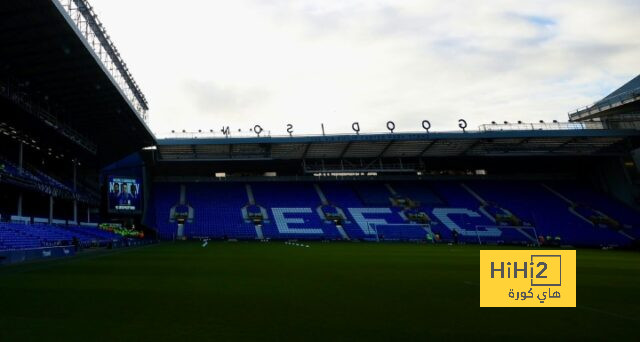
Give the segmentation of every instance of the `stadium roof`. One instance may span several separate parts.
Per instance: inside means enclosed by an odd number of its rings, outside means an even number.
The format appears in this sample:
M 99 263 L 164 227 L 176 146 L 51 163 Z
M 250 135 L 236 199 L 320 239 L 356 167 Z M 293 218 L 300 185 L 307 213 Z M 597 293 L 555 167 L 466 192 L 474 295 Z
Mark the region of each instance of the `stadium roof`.
M 575 112 L 569 114 L 570 121 L 581 121 L 604 117 L 615 114 L 621 114 L 640 113 L 640 74 L 601 100 L 590 106 L 580 109 Z
M 206 161 L 279 160 L 342 159 L 414 158 L 477 156 L 483 157 L 526 156 L 602 156 L 623 155 L 640 137 L 640 132 L 632 130 L 583 129 L 579 130 L 527 130 L 505 131 L 377 134 L 279 137 L 231 138 L 186 138 L 158 139 L 158 161 Z
M 64 7 L 56 0 L 0 1 L 0 42 L 2 49 L 0 56 L 0 79 L 2 90 L 0 98 L 7 104 L 19 104 L 23 111 L 33 113 L 32 125 L 45 123 L 60 134 L 61 139 L 73 140 L 97 156 L 102 165 L 155 143 L 155 138 L 145 123 L 140 112 L 136 109 L 140 104 L 134 105 L 116 79 L 120 74 L 110 72 Z M 74 6 L 81 6 L 86 2 L 73 0 Z M 143 107 L 147 106 L 142 95 Z

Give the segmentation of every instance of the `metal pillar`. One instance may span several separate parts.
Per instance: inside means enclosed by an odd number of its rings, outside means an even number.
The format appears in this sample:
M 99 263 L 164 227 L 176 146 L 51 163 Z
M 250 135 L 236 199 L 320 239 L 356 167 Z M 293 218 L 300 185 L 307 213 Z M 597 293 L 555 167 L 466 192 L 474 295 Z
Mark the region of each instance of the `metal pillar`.
M 21 142 L 19 143 L 18 158 L 18 166 L 20 171 L 22 171 L 23 165 L 23 143 Z M 17 215 L 21 217 L 23 214 L 23 194 L 21 191 L 18 196 L 17 211 Z
M 22 216 L 23 212 L 23 194 L 21 191 L 18 196 L 17 210 L 17 214 L 18 216 Z
M 50 195 L 49 198 L 49 224 L 52 224 L 53 220 L 54 201 L 54 199 L 52 195 Z
M 77 164 L 76 160 L 73 160 L 73 188 L 74 194 L 77 193 Z M 78 219 L 78 203 L 77 199 L 74 199 L 73 204 L 73 220 L 77 225 Z
M 24 151 L 23 147 L 23 143 L 21 142 L 19 143 L 18 160 L 18 165 L 20 170 L 22 170 L 23 166 L 23 149 Z

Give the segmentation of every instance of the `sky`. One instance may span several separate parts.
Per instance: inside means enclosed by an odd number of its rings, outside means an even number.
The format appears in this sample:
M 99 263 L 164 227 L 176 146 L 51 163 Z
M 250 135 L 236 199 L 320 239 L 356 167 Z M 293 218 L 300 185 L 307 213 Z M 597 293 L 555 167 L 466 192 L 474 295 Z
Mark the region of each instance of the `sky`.
M 568 112 L 595 102 L 638 74 L 640 70 L 640 19 L 640 0 L 473 1 L 389 0 L 261 0 L 90 0 L 93 6 L 150 104 L 148 124 L 157 136 L 171 136 L 171 130 L 181 131 L 214 130 L 219 136 L 221 127 L 228 126 L 236 135 L 245 134 L 257 124 L 273 135 L 286 134 L 287 124 L 293 124 L 294 134 L 319 134 L 323 123 L 327 133 L 349 133 L 353 122 L 359 122 L 362 132 L 383 132 L 388 120 L 395 121 L 397 131 L 421 131 L 421 120 L 429 120 L 434 131 L 456 130 L 459 118 L 466 119 L 471 130 L 491 121 L 566 121 Z

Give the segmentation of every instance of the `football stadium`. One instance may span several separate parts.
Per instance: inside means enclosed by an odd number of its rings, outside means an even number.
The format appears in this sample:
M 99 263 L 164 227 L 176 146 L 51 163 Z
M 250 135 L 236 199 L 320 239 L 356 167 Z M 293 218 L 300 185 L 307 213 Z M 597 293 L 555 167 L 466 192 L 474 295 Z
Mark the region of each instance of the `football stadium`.
M 229 129 L 182 131 L 161 138 L 148 128 L 148 100 L 87 0 L 22 0 L 0 2 L 0 320 L 0 340 L 261 340 L 385 341 L 512 339 L 637 340 L 640 309 L 640 75 L 595 103 L 564 116 L 564 120 L 524 122 L 489 122 L 472 128 L 464 118 L 455 118 L 457 130 L 437 131 L 427 119 L 419 118 L 414 132 L 400 132 L 391 120 L 383 133 L 364 133 L 356 121 L 346 134 L 304 134 L 272 135 L 258 124 L 243 135 Z M 576 251 L 576 304 L 570 308 L 480 308 L 480 250 Z

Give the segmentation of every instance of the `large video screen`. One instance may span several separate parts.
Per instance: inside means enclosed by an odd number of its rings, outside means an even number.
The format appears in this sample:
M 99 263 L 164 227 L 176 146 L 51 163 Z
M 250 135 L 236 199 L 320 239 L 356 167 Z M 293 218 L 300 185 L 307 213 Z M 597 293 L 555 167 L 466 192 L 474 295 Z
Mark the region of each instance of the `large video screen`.
M 141 211 L 141 200 L 142 194 L 141 183 L 139 179 L 130 177 L 126 177 L 108 176 L 108 204 L 110 212 L 125 213 L 137 213 Z

